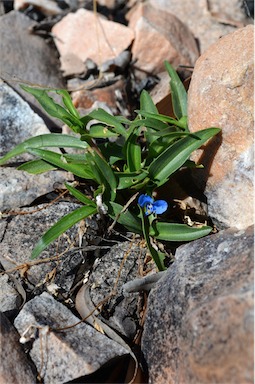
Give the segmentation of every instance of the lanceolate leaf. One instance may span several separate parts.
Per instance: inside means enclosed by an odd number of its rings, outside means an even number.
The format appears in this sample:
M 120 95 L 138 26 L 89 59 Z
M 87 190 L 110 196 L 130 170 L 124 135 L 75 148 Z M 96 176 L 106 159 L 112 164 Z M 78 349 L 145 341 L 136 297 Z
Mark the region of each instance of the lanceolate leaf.
M 61 148 L 70 147 L 81 149 L 84 149 L 88 147 L 87 143 L 74 136 L 54 133 L 49 134 L 45 134 L 36 136 L 29 139 L 19 144 L 13 149 L 0 159 L 0 165 L 4 164 L 5 162 L 14 157 L 26 152 L 28 148 L 34 148 L 57 147 Z
M 31 257 L 33 259 L 39 256 L 44 249 L 61 235 L 74 225 L 83 219 L 92 215 L 96 213 L 97 209 L 93 206 L 88 205 L 83 207 L 79 208 L 63 217 L 46 232 L 36 245 L 32 252 Z
M 123 125 L 121 124 L 117 118 L 108 113 L 104 110 L 100 108 L 99 109 L 92 111 L 88 116 L 91 118 L 96 119 L 109 125 L 115 128 L 115 132 L 125 137 L 127 137 L 127 132 Z
M 157 108 L 154 103 L 150 95 L 147 91 L 143 90 L 140 97 L 140 109 L 144 111 L 153 113 L 157 114 L 158 112 Z
M 117 222 L 125 227 L 130 231 L 136 233 L 141 234 L 142 232 L 142 226 L 141 221 L 137 216 L 133 215 L 130 211 L 126 210 L 125 212 L 122 212 L 124 207 L 121 205 L 110 201 L 109 206 L 110 209 L 108 213 L 110 217 L 114 220 L 117 218 Z
M 196 134 L 185 137 L 177 141 L 164 151 L 151 163 L 148 169 L 149 174 L 152 180 L 159 186 L 165 183 L 169 176 L 182 166 L 189 157 L 193 151 L 197 149 L 203 145 L 206 141 L 221 131 L 219 128 L 209 128 L 204 130 L 196 132 Z
M 170 77 L 170 84 L 172 99 L 172 101 L 174 113 L 177 119 L 181 119 L 183 116 L 187 116 L 187 93 L 184 86 L 179 77 L 177 73 L 174 69 L 169 63 L 165 61 L 165 66 L 168 73 Z
M 145 111 L 140 110 L 136 110 L 136 112 L 140 114 L 140 115 L 148 118 L 152 118 L 158 120 L 162 122 L 169 123 L 176 126 L 181 128 L 186 129 L 186 119 L 178 120 L 176 120 L 170 117 L 165 115 L 159 114 L 150 113 Z
M 33 161 L 29 161 L 23 164 L 17 168 L 18 170 L 25 171 L 31 174 L 39 174 L 53 170 L 57 169 L 56 168 L 56 167 L 42 160 L 31 160 Z
M 72 195 L 77 199 L 84 204 L 94 206 L 96 209 L 96 203 L 83 194 L 83 193 L 72 186 L 66 183 L 65 184 L 66 187 Z
M 48 95 L 48 92 L 53 92 L 58 93 L 62 90 L 48 89 L 43 89 L 31 87 L 24 85 L 20 85 L 21 88 L 27 92 L 33 95 L 45 110 L 50 116 L 55 117 L 59 119 L 69 126 L 76 132 L 82 132 L 83 128 L 83 124 L 78 117 L 74 114 L 72 114 L 62 106 L 55 102 L 53 98 Z M 67 97 L 65 96 L 65 102 L 69 105 L 71 104 L 67 101 Z
M 38 149 L 29 149 L 28 147 L 27 151 L 32 154 L 60 168 L 73 173 L 74 175 L 87 179 L 92 179 L 94 180 L 93 170 L 90 169 L 90 167 L 83 164 L 78 164 L 68 163 L 64 156 L 64 155 L 59 154 L 51 151 Z
M 184 224 L 180 224 L 163 222 L 157 222 L 153 221 L 152 226 L 151 225 L 149 234 L 159 240 L 171 241 L 176 242 L 192 241 L 207 235 L 212 231 L 212 228 L 208 226 L 204 226 L 200 228 L 195 228 Z

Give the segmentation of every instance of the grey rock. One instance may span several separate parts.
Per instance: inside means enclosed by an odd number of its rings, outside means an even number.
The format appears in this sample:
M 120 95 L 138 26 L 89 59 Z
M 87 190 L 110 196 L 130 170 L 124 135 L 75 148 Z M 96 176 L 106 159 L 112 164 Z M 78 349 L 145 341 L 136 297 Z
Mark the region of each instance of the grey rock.
M 101 317 L 108 325 L 122 334 L 131 339 L 135 336 L 138 328 L 139 322 L 139 302 L 141 305 L 141 297 L 139 293 L 126 294 L 123 290 L 123 284 L 138 277 L 139 277 L 139 266 L 147 249 L 142 249 L 138 243 L 124 242 L 113 246 L 110 251 L 95 263 L 89 279 L 91 301 L 96 305 L 107 298 L 115 289 L 115 294 L 104 304 L 102 313 L 104 317 Z
M 59 120 L 54 118 L 49 118 L 34 97 L 21 89 L 18 84 L 26 82 L 52 88 L 64 88 L 64 85 L 59 68 L 59 62 L 57 56 L 56 50 L 43 39 L 35 34 L 30 33 L 29 29 L 36 23 L 21 12 L 15 11 L 11 11 L 0 18 L 0 32 L 1 38 L 0 42 L 1 60 L 1 77 L 8 80 L 12 85 L 36 110 L 40 115 L 44 117 L 48 127 L 53 127 L 60 126 Z
M 0 312 L 0 358 L 1 362 L 0 369 L 0 382 L 4 384 L 16 384 L 21 383 L 34 384 L 37 382 L 35 373 L 36 371 L 34 367 L 28 358 L 19 342 L 19 335 L 15 328 L 12 325 L 4 314 Z
M 41 205 L 35 207 L 23 209 L 22 212 L 26 212 L 29 214 L 22 214 L 14 216 L 8 216 L 1 221 L 6 221 L 6 226 L 2 226 L 0 237 L 2 240 L 1 245 L 0 260 L 5 270 L 11 269 L 18 265 L 25 264 L 32 261 L 30 260 L 31 252 L 37 242 L 48 229 L 62 217 L 80 207 L 80 205 L 67 202 L 62 202 L 49 206 L 42 210 L 36 210 L 45 206 Z M 53 243 L 40 255 L 40 259 L 55 257 L 63 252 L 67 252 L 58 259 L 44 263 L 32 265 L 27 272 L 27 280 L 34 285 L 42 285 L 49 273 L 55 270 L 56 274 L 54 283 L 63 289 L 68 291 L 72 284 L 75 276 L 69 272 L 80 265 L 83 260 L 83 256 L 79 250 L 68 252 L 71 248 L 79 245 L 79 236 L 80 224 L 76 224 L 75 226 L 69 229 L 66 233 Z M 87 236 L 87 241 L 92 241 Z
M 0 106 L 1 110 L 0 119 L 0 156 L 2 156 L 19 144 L 32 136 L 36 136 L 42 134 L 46 134 L 50 133 L 44 122 L 37 114 L 33 112 L 29 105 L 11 87 L 0 79 Z M 24 154 L 15 158 L 16 161 L 25 161 L 31 159 L 31 155 Z
M 35 337 L 30 355 L 42 377 L 45 384 L 60 384 L 76 378 L 90 374 L 112 359 L 127 354 L 127 351 L 121 346 L 85 323 L 80 323 L 67 330 L 57 331 L 57 328 L 62 328 L 79 322 L 79 318 L 75 316 L 63 305 L 59 303 L 51 296 L 45 292 L 26 303 L 22 310 L 15 320 L 15 326 L 21 335 L 25 337 L 29 335 L 25 333 L 28 327 L 32 325 L 39 328 L 39 336 L 32 332 L 32 337 Z M 35 328 L 30 331 L 36 331 Z
M 254 289 L 253 284 L 253 245 L 254 239 L 253 226 L 243 230 L 229 229 L 182 246 L 177 249 L 176 260 L 154 289 L 150 292 L 147 315 L 142 342 L 142 350 L 148 365 L 150 378 L 149 382 L 154 384 L 173 383 L 240 383 L 244 384 L 253 382 L 253 313 L 254 309 L 253 294 Z
M 18 309 L 22 302 L 20 294 L 17 291 L 11 284 L 7 275 L 1 275 L 0 278 L 0 312 L 8 314 L 12 313 L 18 310 Z
M 24 171 L 16 170 L 15 168 L 7 167 L 2 167 L 0 170 L 0 211 L 3 212 L 9 210 L 13 211 L 17 208 L 31 204 L 37 198 L 53 191 L 58 188 L 64 188 L 64 182 L 73 180 L 73 176 L 67 172 L 61 171 L 50 171 L 46 173 L 35 175 L 30 174 Z

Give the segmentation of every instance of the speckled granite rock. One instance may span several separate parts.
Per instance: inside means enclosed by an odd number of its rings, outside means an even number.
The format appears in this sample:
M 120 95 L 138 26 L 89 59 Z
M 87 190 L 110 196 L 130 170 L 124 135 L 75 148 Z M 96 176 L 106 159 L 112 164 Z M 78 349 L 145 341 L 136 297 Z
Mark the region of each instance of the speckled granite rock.
M 29 330 L 36 336 L 30 353 L 30 355 L 37 368 L 44 380 L 44 384 L 56 384 L 65 383 L 76 378 L 90 374 L 112 359 L 121 357 L 129 352 L 117 343 L 96 330 L 86 323 L 81 323 L 64 331 L 54 331 L 54 329 L 61 328 L 78 323 L 79 319 L 65 306 L 56 301 L 52 296 L 45 292 L 27 302 L 15 320 L 14 324 L 21 336 L 32 323 L 35 328 Z M 41 328 L 37 333 L 35 327 Z M 42 356 L 44 356 L 44 360 L 42 362 Z

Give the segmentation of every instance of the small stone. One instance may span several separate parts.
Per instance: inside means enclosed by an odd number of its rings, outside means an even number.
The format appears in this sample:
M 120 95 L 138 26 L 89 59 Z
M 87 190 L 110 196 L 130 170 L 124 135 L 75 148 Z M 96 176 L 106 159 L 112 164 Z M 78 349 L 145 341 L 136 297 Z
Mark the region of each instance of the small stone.
M 9 384 L 24 383 L 35 384 L 37 383 L 35 369 L 34 367 L 27 357 L 24 351 L 19 342 L 19 336 L 17 331 L 12 325 L 4 314 L 0 312 L 0 358 L 1 362 L 0 369 L 0 382 L 4 384 Z
M 56 2 L 51 0 L 14 0 L 14 9 L 18 11 L 21 11 L 25 9 L 30 6 L 34 7 L 47 16 L 51 16 L 61 14 L 62 12 L 61 8 L 59 8 Z
M 253 260 L 254 228 L 250 227 L 244 230 L 229 229 L 179 247 L 176 253 L 176 260 L 149 295 L 148 309 L 142 341 L 142 351 L 148 366 L 149 374 L 149 383 L 162 384 L 188 383 L 193 384 L 201 383 L 205 384 L 218 383 L 248 384 L 253 382 L 254 372 L 253 358 L 254 318 L 254 265 Z
M 0 278 L 0 312 L 8 314 L 17 311 L 22 301 L 21 302 L 21 297 L 14 287 L 10 284 L 9 279 L 7 275 L 1 275 Z
M 128 353 L 124 348 L 114 341 L 97 331 L 85 322 L 74 325 L 80 321 L 68 308 L 58 302 L 48 293 L 45 292 L 26 303 L 15 320 L 15 326 L 21 335 L 26 336 L 25 331 L 33 324 L 35 340 L 31 349 L 30 355 L 37 368 L 44 380 L 44 384 L 60 383 L 64 383 L 79 377 L 91 374 L 112 359 L 122 356 Z M 60 331 L 56 329 L 72 325 L 73 323 L 74 327 Z M 37 336 L 36 327 L 40 328 Z M 42 355 L 44 356 L 43 365 L 42 364 Z
M 168 61 L 176 68 L 179 64 L 186 65 L 193 65 L 198 57 L 198 50 L 196 42 L 190 30 L 178 19 L 171 13 L 161 11 L 146 3 L 142 3 L 130 11 L 128 16 L 129 22 L 129 27 L 134 29 L 135 35 L 135 40 L 132 46 L 131 52 L 135 67 L 142 72 L 152 74 L 157 74 L 165 70 L 164 61 Z
M 120 53 L 128 48 L 134 39 L 134 34 L 131 29 L 118 23 L 106 20 L 99 15 L 96 15 L 92 12 L 84 9 L 80 9 L 74 13 L 70 13 L 66 16 L 52 28 L 52 32 L 55 39 L 55 43 L 59 52 L 61 57 L 68 54 L 72 54 L 78 57 L 83 63 L 88 59 L 93 60 L 99 67 L 106 61 L 117 57 Z M 65 66 L 62 64 L 62 70 L 65 70 Z
M 232 227 L 245 228 L 254 223 L 253 208 L 253 189 L 254 103 L 253 89 L 254 85 L 254 55 L 253 42 L 254 26 L 247 26 L 222 38 L 208 49 L 197 61 L 193 74 L 188 94 L 188 107 L 189 129 L 193 132 L 210 127 L 220 127 L 223 132 L 205 146 L 203 150 L 199 150 L 191 156 L 195 161 L 204 164 L 204 169 L 196 170 L 192 172 L 198 187 L 203 190 L 208 199 L 208 211 L 216 225 L 220 228 Z
M 92 90 L 86 89 L 74 92 L 72 94 L 73 103 L 76 108 L 90 109 L 95 102 L 101 102 L 106 104 L 112 111 L 116 113 L 118 112 L 117 107 L 118 91 L 125 100 L 127 97 L 125 88 L 126 84 L 125 80 L 123 78 L 119 78 L 117 81 L 110 85 L 100 88 L 96 88 Z

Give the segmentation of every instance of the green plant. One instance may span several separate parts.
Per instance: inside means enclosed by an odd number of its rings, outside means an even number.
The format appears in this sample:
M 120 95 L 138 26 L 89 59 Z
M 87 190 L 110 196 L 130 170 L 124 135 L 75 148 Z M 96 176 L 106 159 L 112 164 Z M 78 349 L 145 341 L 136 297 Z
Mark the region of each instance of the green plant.
M 22 84 L 21 88 L 34 96 L 50 116 L 56 117 L 69 126 L 77 135 L 50 134 L 33 137 L 20 144 L 0 159 L 0 165 L 12 158 L 25 152 L 35 155 L 36 159 L 25 163 L 18 168 L 33 174 L 45 172 L 57 168 L 72 172 L 75 176 L 96 185 L 93 197 L 86 196 L 83 192 L 72 185 L 66 184 L 68 191 L 84 205 L 62 218 L 45 233 L 36 245 L 32 252 L 32 258 L 36 258 L 49 244 L 76 223 L 85 218 L 98 212 L 104 213 L 134 233 L 143 233 L 152 256 L 159 270 L 164 270 L 164 254 L 151 245 L 150 237 L 167 241 L 190 241 L 211 233 L 211 227 L 194 228 L 186 225 L 159 221 L 156 217 L 157 213 L 163 213 L 156 206 L 151 197 L 155 189 L 165 184 L 174 172 L 178 171 L 182 167 L 197 166 L 188 159 L 192 153 L 220 131 L 218 128 L 208 128 L 193 134 L 189 132 L 187 122 L 187 95 L 185 89 L 176 72 L 169 63 L 165 62 L 166 69 L 169 73 L 173 107 L 176 119 L 160 114 L 146 90 L 141 93 L 140 102 L 140 110 L 136 111 L 137 117 L 132 121 L 120 116 L 113 116 L 102 109 L 95 110 L 85 116 L 81 117 L 73 105 L 69 93 L 65 90 L 33 88 Z M 66 148 L 70 147 L 82 150 L 82 154 L 62 154 L 49 150 L 50 147 Z M 63 105 L 58 104 L 49 94 L 54 93 L 61 96 Z M 133 202 L 140 192 L 143 197 L 138 206 Z M 147 205 L 151 203 L 149 211 Z

